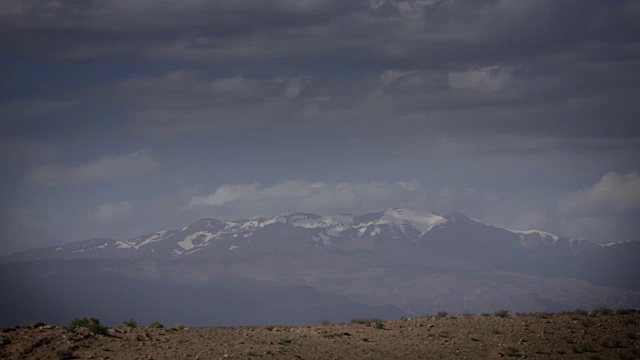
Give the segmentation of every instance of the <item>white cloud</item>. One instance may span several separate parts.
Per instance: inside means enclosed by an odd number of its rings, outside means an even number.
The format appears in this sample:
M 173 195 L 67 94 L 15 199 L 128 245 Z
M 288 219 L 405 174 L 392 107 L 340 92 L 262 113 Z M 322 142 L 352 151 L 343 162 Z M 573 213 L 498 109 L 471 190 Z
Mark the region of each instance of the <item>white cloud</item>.
M 624 173 L 609 172 L 605 174 L 593 185 L 580 191 L 565 194 L 551 204 L 532 210 L 509 226 L 516 229 L 537 229 L 549 231 L 562 236 L 586 239 L 603 242 L 637 240 L 640 227 L 637 220 L 640 216 L 640 174 L 636 172 Z
M 567 216 L 574 217 L 605 216 L 618 215 L 634 211 L 640 210 L 640 173 L 634 172 L 623 174 L 612 172 L 606 174 L 595 184 L 587 189 L 568 195 L 559 202 L 558 207 L 559 212 Z
M 67 167 L 56 164 L 50 164 L 35 168 L 29 171 L 26 175 L 26 180 L 32 184 L 41 185 L 65 185 L 96 182 L 110 181 L 138 175 L 158 168 L 158 163 L 149 150 L 140 150 L 132 153 L 119 156 L 104 156 L 90 162 L 72 167 Z
M 213 206 L 219 206 L 248 197 L 253 197 L 257 195 L 258 191 L 258 183 L 253 184 L 223 185 L 217 188 L 212 194 L 205 196 L 199 196 L 193 197 L 189 203 L 189 206 L 196 206 L 200 205 Z
M 268 186 L 257 184 L 228 184 L 220 186 L 212 193 L 208 195 L 192 197 L 187 207 L 203 206 L 224 208 L 225 212 L 245 216 L 260 214 L 266 215 L 286 211 L 298 211 L 324 213 L 337 212 L 368 212 L 393 206 L 406 207 L 418 205 L 419 201 L 426 196 L 419 181 L 415 180 L 398 182 L 342 183 L 310 182 L 302 180 L 287 180 Z
M 407 208 L 424 211 L 445 212 L 454 210 L 475 213 L 477 209 L 486 208 L 488 203 L 497 201 L 494 195 L 482 193 L 465 186 L 453 186 L 435 189 L 425 189 L 419 180 L 391 182 L 373 182 L 361 183 L 343 182 L 339 183 L 323 182 L 313 182 L 301 180 L 287 180 L 268 186 L 257 183 L 247 184 L 227 184 L 219 186 L 210 194 L 192 197 L 187 206 L 187 210 L 206 209 L 210 215 L 231 219 L 259 215 L 271 215 L 287 211 L 309 212 L 318 214 L 341 213 L 367 213 L 392 207 Z
M 127 218 L 131 214 L 133 210 L 133 204 L 130 200 L 117 203 L 105 203 L 99 206 L 95 211 L 93 215 L 94 219 L 99 222 L 103 224 L 111 224 Z

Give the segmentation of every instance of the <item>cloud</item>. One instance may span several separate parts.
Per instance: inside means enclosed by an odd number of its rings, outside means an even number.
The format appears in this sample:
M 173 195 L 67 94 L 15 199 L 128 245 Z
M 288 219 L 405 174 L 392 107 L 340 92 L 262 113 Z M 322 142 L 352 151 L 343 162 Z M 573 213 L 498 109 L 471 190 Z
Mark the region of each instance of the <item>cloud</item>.
M 392 148 L 406 147 L 406 137 L 418 136 L 425 145 L 447 136 L 453 142 L 473 141 L 490 134 L 510 139 L 510 145 L 526 143 L 527 150 L 515 146 L 514 153 L 570 147 L 574 138 L 582 139 L 581 148 L 607 140 L 619 147 L 640 139 L 640 128 L 635 120 L 637 112 L 638 75 L 637 48 L 640 38 L 637 22 L 638 8 L 633 1 L 568 3 L 544 0 L 490 0 L 479 2 L 412 0 L 299 1 L 281 0 L 265 4 L 253 1 L 174 1 L 167 5 L 148 1 L 24 1 L 7 3 L 0 11 L 6 32 L 18 34 L 6 48 L 18 53 L 101 60 L 117 57 L 147 61 L 160 58 L 178 60 L 179 69 L 129 78 L 111 87 L 110 95 L 127 109 L 128 129 L 139 135 L 173 136 L 205 132 L 220 133 L 250 129 L 303 127 L 337 131 L 369 141 L 394 141 Z M 193 60 L 207 62 L 216 72 L 193 71 Z
M 516 229 L 529 229 L 534 228 L 550 231 L 563 236 L 588 239 L 601 242 L 624 241 L 637 241 L 640 230 L 640 225 L 637 220 L 640 216 L 640 175 L 636 172 L 622 173 L 610 172 L 605 174 L 596 182 L 592 185 L 579 191 L 562 194 L 554 201 L 541 206 L 531 206 L 528 212 L 523 211 L 519 218 L 511 226 Z
M 511 81 L 510 71 L 498 66 L 492 66 L 490 67 L 485 67 L 480 69 L 461 72 L 450 72 L 448 75 L 449 85 L 454 88 L 459 89 L 470 89 L 485 92 L 493 92 L 501 90 L 504 87 Z
M 100 205 L 95 211 L 92 217 L 97 221 L 103 224 L 111 224 L 127 218 L 132 212 L 134 207 L 132 201 L 122 201 L 124 202 L 112 203 L 105 203 Z
M 490 0 L 478 2 L 413 0 L 325 0 L 303 1 L 277 0 L 267 3 L 247 0 L 225 1 L 182 0 L 163 3 L 148 1 L 74 1 L 9 0 L 0 7 L 1 30 L 16 34 L 16 38 L 0 43 L 3 47 L 70 59 L 94 59 L 112 56 L 127 57 L 147 57 L 215 61 L 253 61 L 260 59 L 297 60 L 319 58 L 323 61 L 333 61 L 337 52 L 345 52 L 352 66 L 365 63 L 394 67 L 469 65 L 470 59 L 497 63 L 499 59 L 530 58 L 537 55 L 560 54 L 579 51 L 595 60 L 609 49 L 596 48 L 603 41 L 615 39 L 614 49 L 623 49 L 638 39 L 637 8 L 633 1 L 568 3 L 546 0 L 524 0 L 518 1 Z M 69 29 L 79 30 L 73 34 Z
M 210 194 L 191 197 L 186 209 L 208 209 L 210 214 L 219 215 L 226 218 L 245 217 L 256 215 L 271 215 L 288 211 L 309 212 L 323 214 L 349 212 L 355 214 L 371 212 L 391 207 L 408 208 L 427 211 L 445 212 L 453 210 L 473 211 L 486 206 L 496 199 L 486 194 L 482 194 L 468 187 L 456 186 L 434 189 L 425 189 L 418 180 L 391 182 L 343 183 L 313 182 L 301 180 L 287 180 L 267 186 L 258 183 L 246 184 L 227 184 L 219 186 Z
M 216 76 L 201 72 L 175 71 L 155 76 L 137 77 L 125 80 L 111 89 L 112 96 L 128 108 L 129 130 L 139 134 L 173 136 L 205 132 L 214 133 L 263 128 L 315 128 L 341 132 L 368 142 L 377 142 L 403 152 L 437 152 L 450 154 L 453 146 L 454 153 L 484 154 L 507 153 L 522 155 L 539 152 L 598 150 L 605 148 L 638 151 L 640 147 L 640 127 L 628 121 L 630 114 L 624 114 L 634 101 L 630 96 L 579 94 L 557 90 L 587 75 L 578 73 L 558 83 L 554 75 L 508 70 L 496 66 L 454 73 L 417 70 L 403 72 L 392 70 L 354 75 L 348 78 L 337 76 L 252 77 L 240 75 Z M 602 83 L 600 78 L 591 78 L 593 91 L 600 85 L 612 89 L 618 85 Z M 610 122 L 603 123 L 604 108 L 608 108 Z M 620 106 L 609 107 L 609 101 L 615 97 Z M 548 97 L 550 92 L 555 92 L 553 99 Z
M 424 196 L 419 182 L 415 180 L 393 183 L 381 182 L 359 183 L 340 183 L 310 182 L 302 180 L 287 180 L 268 186 L 257 184 L 228 184 L 220 186 L 213 192 L 208 195 L 193 197 L 188 204 L 189 207 L 211 207 L 227 214 L 235 214 L 239 216 L 268 215 L 288 211 L 299 211 L 325 213 L 351 211 L 356 212 L 368 212 L 394 206 L 400 207 L 411 201 L 415 201 Z
M 634 172 L 623 174 L 612 172 L 606 174 L 596 183 L 591 187 L 567 196 L 559 202 L 558 207 L 559 212 L 567 216 L 574 217 L 614 216 L 636 211 L 640 211 L 640 173 Z
M 26 174 L 25 179 L 30 183 L 37 185 L 67 185 L 87 183 L 112 181 L 142 174 L 155 169 L 160 166 L 149 150 L 140 150 L 132 153 L 119 156 L 104 156 L 90 162 L 72 167 L 67 167 L 55 164 L 50 164 L 32 169 Z

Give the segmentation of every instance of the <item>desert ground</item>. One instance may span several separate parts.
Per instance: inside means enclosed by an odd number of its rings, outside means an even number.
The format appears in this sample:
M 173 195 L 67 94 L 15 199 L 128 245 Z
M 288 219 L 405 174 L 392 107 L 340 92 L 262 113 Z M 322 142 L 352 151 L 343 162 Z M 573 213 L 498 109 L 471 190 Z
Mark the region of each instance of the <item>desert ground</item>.
M 615 313 L 607 311 L 548 314 L 544 313 L 509 315 L 503 313 L 453 316 L 442 314 L 417 318 L 386 321 L 371 319 L 356 319 L 350 324 L 323 325 L 307 327 L 268 326 L 189 328 L 183 325 L 166 328 L 158 328 L 122 325 L 97 331 L 79 326 L 72 329 L 42 323 L 1 329 L 0 358 L 7 359 L 257 359 L 484 359 L 507 358 L 548 359 L 640 359 L 640 312 L 629 310 Z

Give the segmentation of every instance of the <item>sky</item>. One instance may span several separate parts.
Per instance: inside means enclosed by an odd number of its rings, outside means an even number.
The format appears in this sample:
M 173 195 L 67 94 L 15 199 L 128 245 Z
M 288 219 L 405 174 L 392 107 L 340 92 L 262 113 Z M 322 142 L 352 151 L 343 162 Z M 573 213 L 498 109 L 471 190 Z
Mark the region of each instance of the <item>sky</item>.
M 535 229 L 602 242 L 640 240 L 640 1 L 473 0 L 443 0 L 6 0 L 0 2 L 0 202 L 0 254 L 97 237 L 126 239 L 154 231 L 181 227 L 205 216 L 224 220 L 299 211 L 320 214 L 373 212 L 392 207 L 443 213 L 456 210 L 488 223 L 513 229 Z

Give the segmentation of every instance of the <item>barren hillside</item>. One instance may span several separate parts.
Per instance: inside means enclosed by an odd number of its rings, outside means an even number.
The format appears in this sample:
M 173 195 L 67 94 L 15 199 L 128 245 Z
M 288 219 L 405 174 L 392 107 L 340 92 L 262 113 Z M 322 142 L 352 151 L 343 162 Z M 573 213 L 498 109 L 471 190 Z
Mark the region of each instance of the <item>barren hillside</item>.
M 0 357 L 11 359 L 280 359 L 474 359 L 519 357 L 533 359 L 640 359 L 640 315 L 635 311 L 620 311 L 615 314 L 602 310 L 590 313 L 578 312 L 552 315 L 543 313 L 512 316 L 501 314 L 448 316 L 444 314 L 410 320 L 379 321 L 373 320 L 356 320 L 350 324 L 298 327 L 266 326 L 252 327 L 186 328 L 179 327 L 161 328 L 120 326 L 101 330 L 106 335 L 97 334 L 84 327 L 77 327 L 73 330 L 42 324 L 1 329 Z

